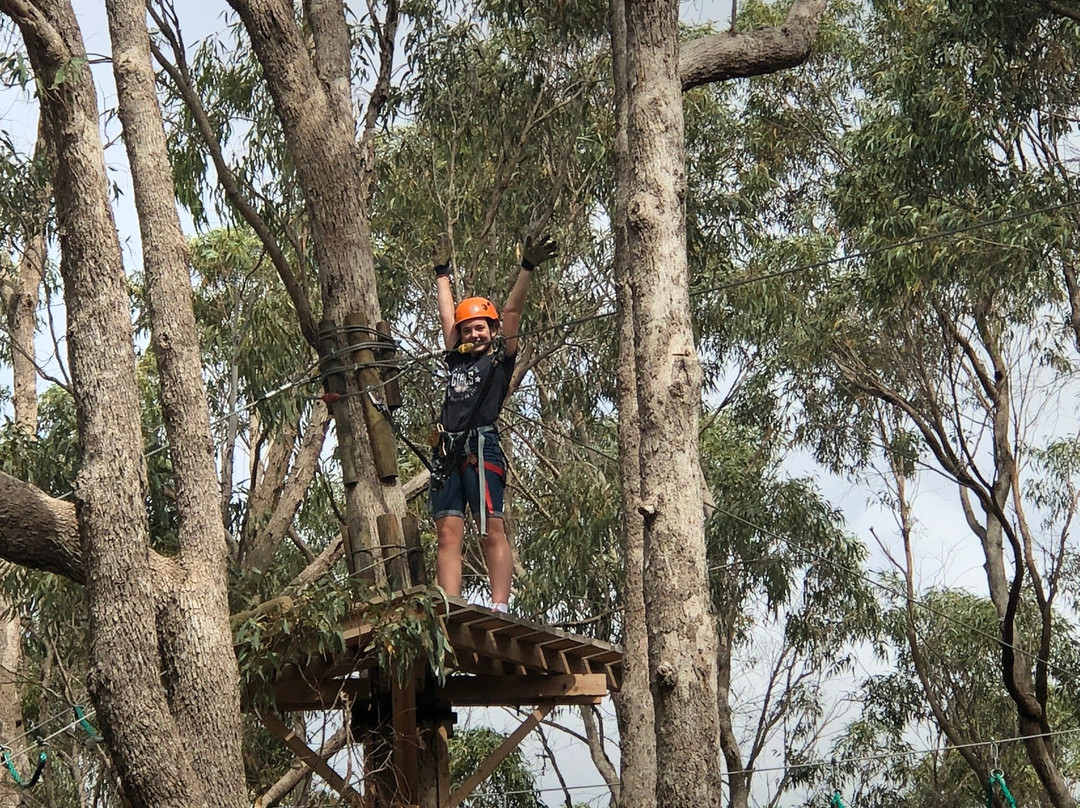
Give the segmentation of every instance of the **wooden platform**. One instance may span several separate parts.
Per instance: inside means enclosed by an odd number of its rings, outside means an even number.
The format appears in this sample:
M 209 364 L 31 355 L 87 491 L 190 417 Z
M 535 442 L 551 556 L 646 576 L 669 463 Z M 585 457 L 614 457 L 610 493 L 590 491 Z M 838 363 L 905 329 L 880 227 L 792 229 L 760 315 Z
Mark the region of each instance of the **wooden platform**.
M 376 654 L 369 650 L 374 628 L 359 618 L 343 625 L 344 653 L 287 666 L 274 684 L 277 709 L 282 712 L 347 709 L 355 736 L 380 732 L 393 738 L 390 766 L 377 765 L 365 772 L 363 796 L 276 715 L 261 714 L 262 722 L 351 806 L 370 808 L 380 805 L 427 806 L 434 808 L 457 808 L 518 744 L 558 705 L 596 704 L 621 685 L 623 657 L 619 647 L 525 619 L 497 613 L 452 597 L 438 613 L 450 647 L 441 683 L 426 663 L 415 664 L 403 679 L 379 668 Z M 480 764 L 477 770 L 451 793 L 447 741 L 456 719 L 453 707 L 526 706 L 535 707 L 516 730 Z M 427 750 L 426 765 L 420 766 L 421 749 Z
M 452 597 L 439 618 L 453 652 L 446 659 L 447 680 L 431 696 L 450 706 L 508 706 L 598 703 L 609 691 L 621 688 L 622 653 L 619 647 L 511 615 L 499 614 Z M 373 654 L 363 652 L 371 637 L 371 626 L 358 622 L 342 626 L 347 652 L 336 657 L 320 659 L 302 667 L 289 665 L 275 684 L 277 707 L 283 711 L 333 709 L 373 698 L 371 673 L 377 664 Z

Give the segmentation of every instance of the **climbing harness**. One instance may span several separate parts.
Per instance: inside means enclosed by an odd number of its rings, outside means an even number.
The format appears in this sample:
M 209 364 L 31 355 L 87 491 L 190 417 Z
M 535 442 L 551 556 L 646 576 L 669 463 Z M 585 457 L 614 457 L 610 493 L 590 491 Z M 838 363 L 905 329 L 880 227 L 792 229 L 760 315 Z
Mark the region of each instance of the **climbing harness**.
M 1003 770 L 995 768 L 990 772 L 986 790 L 986 808 L 993 808 L 994 802 L 994 789 L 995 785 L 998 787 L 1009 808 L 1017 808 L 1017 804 L 1005 781 Z
M 445 484 L 453 465 L 465 460 L 468 464 L 468 442 L 472 433 L 477 435 L 477 468 L 479 488 L 480 511 L 478 521 L 481 536 L 487 536 L 487 484 L 485 470 L 485 434 L 498 433 L 493 425 L 475 426 L 481 406 L 489 391 L 495 374 L 494 369 L 504 356 L 505 339 L 500 335 L 495 338 L 490 349 L 493 353 L 492 368 L 472 406 L 465 429 L 459 432 L 448 432 L 439 423 L 432 435 L 433 458 L 434 464 L 432 477 L 433 485 L 438 488 Z

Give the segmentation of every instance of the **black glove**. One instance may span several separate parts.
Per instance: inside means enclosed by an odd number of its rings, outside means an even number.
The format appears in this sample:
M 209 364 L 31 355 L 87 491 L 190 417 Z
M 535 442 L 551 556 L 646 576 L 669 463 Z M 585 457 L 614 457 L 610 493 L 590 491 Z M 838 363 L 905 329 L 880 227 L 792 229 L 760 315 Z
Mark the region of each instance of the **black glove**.
M 521 265 L 525 270 L 529 271 L 554 257 L 558 251 L 558 244 L 544 233 L 535 237 L 530 235 L 526 239 L 522 250 Z
M 448 237 L 443 235 L 436 250 L 433 261 L 436 278 L 447 276 L 450 274 L 450 259 L 452 251 L 452 243 Z

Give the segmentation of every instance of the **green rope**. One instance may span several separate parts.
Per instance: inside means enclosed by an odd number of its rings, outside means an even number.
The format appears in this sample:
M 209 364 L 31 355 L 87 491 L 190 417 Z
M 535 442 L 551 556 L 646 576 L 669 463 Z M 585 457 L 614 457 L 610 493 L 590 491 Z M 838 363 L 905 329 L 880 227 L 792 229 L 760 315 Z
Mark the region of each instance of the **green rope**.
M 74 712 L 80 726 L 86 733 L 92 742 L 97 743 L 101 742 L 103 738 L 90 724 L 86 719 L 81 706 L 77 705 L 73 705 Z
M 47 759 L 47 753 L 42 749 L 39 753 L 39 757 L 35 771 L 28 781 L 24 781 L 16 769 L 12 759 L 10 750 L 5 746 L 0 747 L 0 756 L 9 772 L 16 785 L 22 788 L 29 788 L 34 786 L 40 777 Z
M 830 802 L 830 808 L 846 808 L 846 807 L 841 797 L 841 794 L 839 790 L 835 790 L 832 795 Z
M 987 797 L 986 808 L 993 808 L 994 789 L 995 783 L 1000 789 L 1002 794 L 1010 808 L 1017 808 L 1017 804 L 1005 782 L 1003 771 L 999 769 L 994 769 L 990 773 L 986 791 Z

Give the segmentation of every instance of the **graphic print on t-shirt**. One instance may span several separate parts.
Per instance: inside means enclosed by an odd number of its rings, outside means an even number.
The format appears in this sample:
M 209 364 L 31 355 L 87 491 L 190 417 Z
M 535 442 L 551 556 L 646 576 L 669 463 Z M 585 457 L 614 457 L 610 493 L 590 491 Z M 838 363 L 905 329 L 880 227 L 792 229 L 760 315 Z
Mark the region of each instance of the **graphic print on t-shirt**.
M 481 372 L 475 363 L 467 366 L 455 368 L 451 371 L 448 386 L 449 398 L 453 401 L 462 401 L 471 397 L 481 380 Z

